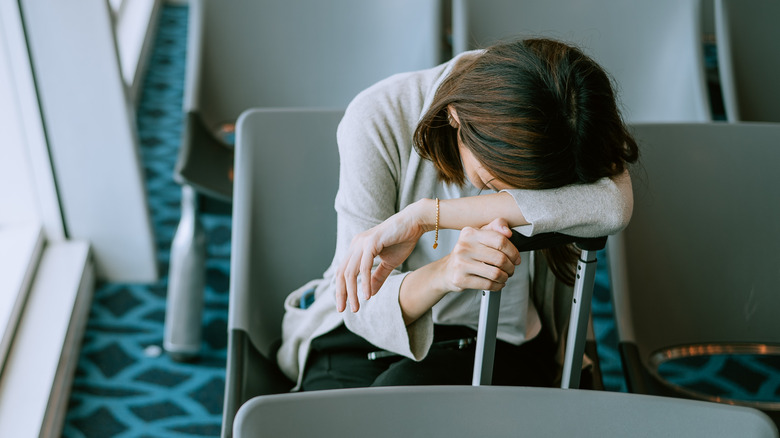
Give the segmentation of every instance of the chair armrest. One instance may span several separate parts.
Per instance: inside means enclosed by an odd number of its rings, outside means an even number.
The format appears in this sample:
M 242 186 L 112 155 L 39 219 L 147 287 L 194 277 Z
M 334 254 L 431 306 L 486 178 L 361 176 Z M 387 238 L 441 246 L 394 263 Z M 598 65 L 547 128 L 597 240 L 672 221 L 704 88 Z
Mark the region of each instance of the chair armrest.
M 197 112 L 188 112 L 185 116 L 184 130 L 179 154 L 174 173 L 174 178 L 178 183 L 192 186 L 200 193 L 228 202 L 232 201 L 233 189 L 232 173 L 234 158 L 234 151 L 218 140 L 206 126 L 201 115 Z

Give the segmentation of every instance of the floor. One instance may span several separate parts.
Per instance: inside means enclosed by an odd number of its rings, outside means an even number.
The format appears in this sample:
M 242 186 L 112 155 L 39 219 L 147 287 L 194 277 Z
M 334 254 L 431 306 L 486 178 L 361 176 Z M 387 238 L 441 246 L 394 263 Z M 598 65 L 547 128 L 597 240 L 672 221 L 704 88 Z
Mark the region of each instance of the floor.
M 203 353 L 197 360 L 186 363 L 173 362 L 161 349 L 162 344 L 169 251 L 179 217 L 180 188 L 172 179 L 182 128 L 182 102 L 188 7 L 166 4 L 162 11 L 161 20 L 137 113 L 137 122 L 152 217 L 157 240 L 161 280 L 152 284 L 98 284 L 81 352 L 63 433 L 64 437 L 190 437 L 219 436 L 220 429 L 226 353 L 226 329 L 231 227 L 229 215 L 210 214 L 203 217 L 207 233 L 207 285 L 205 296 Z M 707 361 L 669 364 L 668 373 L 680 382 L 756 399 L 780 401 L 780 362 L 725 357 Z M 619 357 L 604 254 L 599 255 L 599 267 L 594 294 L 593 313 L 600 363 L 606 390 L 626 391 Z M 708 47 L 708 66 L 715 66 Z M 714 104 L 715 118 L 720 119 L 719 106 Z

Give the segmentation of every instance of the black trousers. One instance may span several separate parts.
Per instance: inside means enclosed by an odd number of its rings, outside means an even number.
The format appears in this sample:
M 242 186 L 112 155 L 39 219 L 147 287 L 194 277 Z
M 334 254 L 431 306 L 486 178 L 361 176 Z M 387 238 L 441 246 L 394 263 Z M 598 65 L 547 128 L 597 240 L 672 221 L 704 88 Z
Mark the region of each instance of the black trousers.
M 378 348 L 342 326 L 313 340 L 305 368 L 301 389 L 305 391 L 357 387 L 415 385 L 471 385 L 475 353 L 474 342 L 467 348 L 460 349 L 450 341 L 459 339 L 475 337 L 477 332 L 466 327 L 438 325 L 434 326 L 434 344 L 426 357 L 419 362 L 398 356 L 368 360 L 368 353 L 378 351 Z M 519 346 L 497 340 L 493 379 L 493 385 L 530 386 L 552 386 L 556 372 L 556 365 L 554 361 L 554 347 L 537 339 L 533 339 Z

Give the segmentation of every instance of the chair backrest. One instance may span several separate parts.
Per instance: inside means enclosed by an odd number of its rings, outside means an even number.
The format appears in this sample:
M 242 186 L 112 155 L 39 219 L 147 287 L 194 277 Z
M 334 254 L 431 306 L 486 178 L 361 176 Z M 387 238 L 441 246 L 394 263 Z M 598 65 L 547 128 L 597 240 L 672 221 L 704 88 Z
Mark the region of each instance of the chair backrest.
M 344 110 L 312 109 L 254 109 L 243 113 L 238 122 L 232 236 L 230 302 L 228 330 L 241 329 L 248 333 L 255 347 L 266 356 L 271 344 L 280 337 L 284 297 L 311 279 L 320 278 L 331 262 L 336 242 L 336 217 L 334 201 L 338 187 L 339 159 L 336 140 L 336 129 Z
M 209 124 L 234 121 L 243 110 L 256 107 L 344 107 L 360 91 L 377 81 L 395 73 L 432 67 L 442 61 L 441 0 L 283 0 L 196 0 L 191 7 L 192 17 L 189 32 L 198 37 L 190 39 L 185 110 L 200 109 Z
M 639 165 L 633 169 L 634 209 L 632 220 L 625 230 L 609 240 L 610 270 L 620 348 L 633 348 L 647 372 L 655 373 L 659 359 L 681 354 L 709 351 L 717 354 L 717 349 L 754 344 L 780 348 L 779 292 L 780 243 L 780 172 L 775 168 L 780 161 L 780 125 L 756 123 L 735 124 L 721 123 L 696 124 L 638 124 L 633 127 L 642 154 Z
M 780 75 L 780 9 L 780 0 L 715 0 L 716 38 L 719 73 L 727 120 L 732 121 L 757 121 L 780 122 L 780 83 L 777 79 Z
M 251 400 L 240 409 L 235 422 L 234 437 L 276 436 L 295 437 L 327 436 L 418 437 L 456 437 L 571 436 L 599 438 L 617 436 L 648 437 L 671 436 L 700 437 L 778 437 L 778 431 L 767 417 L 754 409 L 703 402 L 602 391 L 563 391 L 549 388 L 509 387 L 428 386 L 424 387 L 394 387 L 317 391 L 260 397 Z
M 453 45 L 456 52 L 483 47 L 500 40 L 534 36 L 551 37 L 575 44 L 596 60 L 616 80 L 626 119 L 632 122 L 705 121 L 711 119 L 706 83 L 702 43 L 700 0 L 455 0 L 453 7 Z

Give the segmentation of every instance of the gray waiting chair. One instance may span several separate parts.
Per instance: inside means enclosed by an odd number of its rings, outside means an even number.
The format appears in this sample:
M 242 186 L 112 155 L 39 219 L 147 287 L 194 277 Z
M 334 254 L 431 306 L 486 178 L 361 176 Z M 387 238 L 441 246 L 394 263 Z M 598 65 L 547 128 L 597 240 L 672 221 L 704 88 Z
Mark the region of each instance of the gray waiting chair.
M 259 397 L 246 402 L 236 416 L 234 437 L 238 438 L 261 437 L 283 437 L 297 438 L 323 436 L 388 438 L 405 437 L 575 437 L 593 438 L 614 437 L 684 437 L 688 438 L 777 437 L 778 432 L 774 424 L 761 412 L 751 408 L 721 405 L 705 402 L 614 392 L 522 387 L 464 386 L 428 386 L 424 387 L 393 387 L 320 391 Z
M 443 61 L 442 0 L 283 0 L 192 0 L 189 6 L 188 40 L 184 100 L 184 131 L 174 177 L 182 186 L 182 217 L 171 248 L 164 348 L 175 358 L 188 358 L 198 354 L 201 342 L 201 315 L 205 277 L 205 235 L 198 213 L 209 211 L 229 212 L 233 189 L 232 179 L 234 156 L 231 137 L 234 124 L 242 111 L 256 107 L 344 107 L 361 90 L 382 79 L 396 73 L 432 67 Z
M 342 109 L 256 109 L 245 112 L 239 120 L 237 129 L 236 184 L 233 215 L 228 332 L 228 351 L 222 437 L 230 437 L 234 414 L 242 404 L 256 395 L 287 392 L 293 385 L 267 361 L 281 333 L 284 300 L 288 294 L 310 280 L 321 276 L 331 262 L 336 242 L 336 216 L 334 201 L 338 186 L 339 159 L 336 141 L 336 128 L 343 115 Z M 301 243 L 291 244 L 290 235 Z
M 777 362 L 780 357 L 780 292 L 780 270 L 780 173 L 776 168 L 780 160 L 780 124 L 758 123 L 704 123 L 700 124 L 638 124 L 633 127 L 642 154 L 639 165 L 634 169 L 634 210 L 631 222 L 625 230 L 610 239 L 608 250 L 619 345 L 629 392 L 669 395 L 750 406 L 764 410 L 777 422 L 780 418 L 780 399 L 777 395 L 761 400 L 742 400 L 730 398 L 727 393 L 709 392 L 706 387 L 717 387 L 718 381 L 690 386 L 664 372 L 664 368 L 684 360 L 707 360 L 719 355 L 739 354 L 764 355 L 763 359 Z M 743 372 L 748 377 L 755 383 L 756 374 Z
M 180 183 L 192 185 L 199 191 L 230 201 L 233 186 L 228 178 L 232 155 L 224 153 L 225 140 L 218 137 L 221 125 L 234 123 L 244 110 L 257 107 L 345 107 L 358 92 L 391 74 L 431 67 L 442 61 L 441 0 L 401 0 L 390 2 L 378 0 L 333 0 L 326 2 L 314 0 L 194 0 L 190 6 L 190 14 L 184 108 L 186 116 L 184 142 L 175 175 Z
M 715 29 L 718 65 L 727 121 L 750 121 L 780 122 L 780 51 L 780 0 L 715 0 Z
M 456 53 L 469 49 L 484 47 L 497 41 L 520 37 L 546 36 L 573 43 L 603 66 L 616 82 L 625 117 L 630 122 L 708 121 L 712 119 L 707 89 L 702 42 L 701 0 L 453 0 L 453 45 Z
M 343 114 L 341 109 L 265 109 L 247 110 L 239 119 L 237 132 L 236 179 L 233 209 L 233 228 L 228 329 L 228 351 L 222 437 L 230 436 L 235 414 L 242 405 L 256 396 L 287 392 L 293 384 L 273 366 L 273 350 L 280 337 L 285 296 L 308 280 L 321 277 L 332 259 L 336 241 L 336 216 L 333 204 L 338 185 L 339 162 L 336 141 L 336 128 Z M 579 386 L 586 343 L 597 251 L 605 246 L 606 238 L 577 238 L 552 232 L 528 239 L 516 233 L 511 240 L 522 252 L 572 242 L 583 249 L 572 300 L 560 299 L 561 311 L 571 314 L 561 387 L 575 388 Z M 485 291 L 483 298 L 473 385 L 490 384 L 500 292 Z M 591 343 L 588 356 L 596 360 Z

